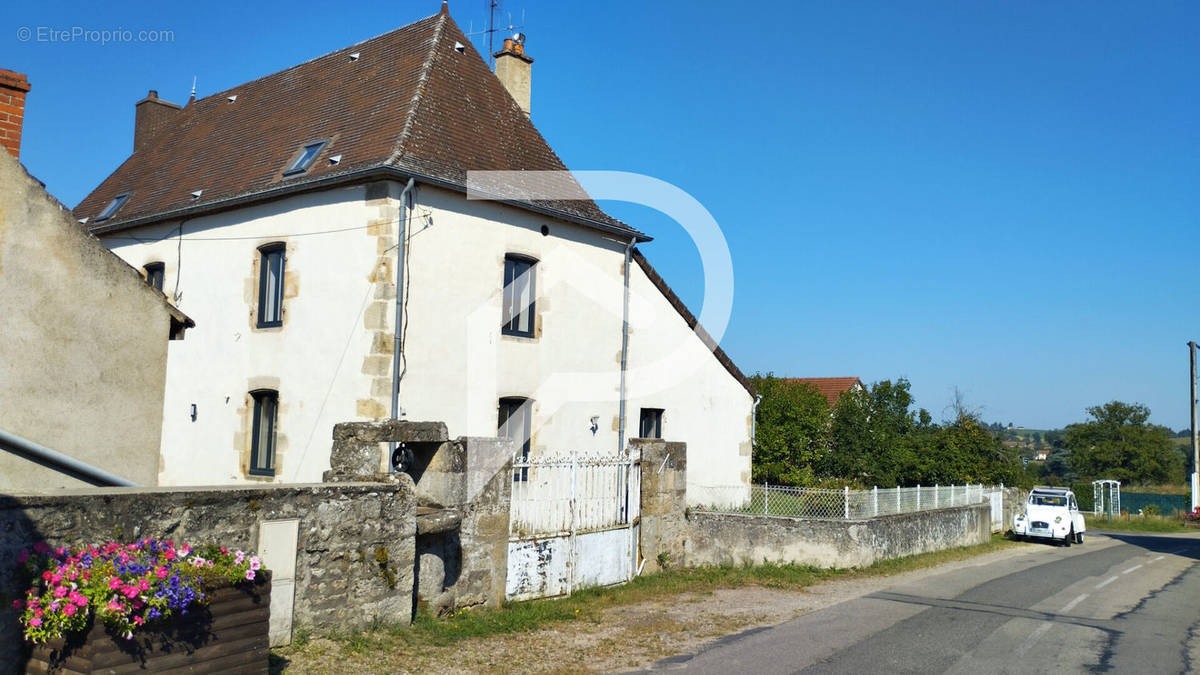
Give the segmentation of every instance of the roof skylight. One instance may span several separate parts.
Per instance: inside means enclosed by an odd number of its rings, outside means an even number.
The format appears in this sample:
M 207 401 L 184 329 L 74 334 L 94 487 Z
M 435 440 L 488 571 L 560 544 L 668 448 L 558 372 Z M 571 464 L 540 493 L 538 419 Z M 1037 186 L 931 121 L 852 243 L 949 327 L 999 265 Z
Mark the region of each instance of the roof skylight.
M 323 148 L 328 143 L 327 139 L 306 144 L 295 156 L 284 171 L 283 175 L 291 175 L 305 172 L 312 164 Z
M 111 218 L 121 207 L 127 200 L 129 196 L 129 193 L 124 193 L 115 197 L 103 210 L 96 218 L 96 222 L 100 222 Z

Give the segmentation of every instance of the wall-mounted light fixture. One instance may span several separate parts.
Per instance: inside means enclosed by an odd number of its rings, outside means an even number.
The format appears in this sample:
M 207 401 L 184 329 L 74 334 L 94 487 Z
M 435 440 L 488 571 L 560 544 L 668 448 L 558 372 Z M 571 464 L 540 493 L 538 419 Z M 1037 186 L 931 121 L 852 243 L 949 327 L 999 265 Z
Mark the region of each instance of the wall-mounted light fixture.
M 599 416 L 592 416 L 590 419 L 590 428 L 594 436 L 598 432 L 599 422 Z
M 197 406 L 194 402 L 190 407 L 190 417 L 193 422 L 197 420 Z

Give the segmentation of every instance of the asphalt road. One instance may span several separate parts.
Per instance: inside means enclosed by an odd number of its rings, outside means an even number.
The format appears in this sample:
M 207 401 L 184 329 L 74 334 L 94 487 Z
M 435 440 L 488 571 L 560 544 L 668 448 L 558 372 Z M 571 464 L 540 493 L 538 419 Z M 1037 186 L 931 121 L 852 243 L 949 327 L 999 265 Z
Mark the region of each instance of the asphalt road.
M 1084 544 L 1068 548 L 1039 544 L 1025 545 L 1019 552 L 905 583 L 796 618 L 784 624 L 729 636 L 700 652 L 655 663 L 653 670 L 685 670 L 696 673 L 1013 673 L 1062 672 L 1177 673 L 1200 668 L 1200 537 L 1189 535 L 1126 533 L 1088 533 Z

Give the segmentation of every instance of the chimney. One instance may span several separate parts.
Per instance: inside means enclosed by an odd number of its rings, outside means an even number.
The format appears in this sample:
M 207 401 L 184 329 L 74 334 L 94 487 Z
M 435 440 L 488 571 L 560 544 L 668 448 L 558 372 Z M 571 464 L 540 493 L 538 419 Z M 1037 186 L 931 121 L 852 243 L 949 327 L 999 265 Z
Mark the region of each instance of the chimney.
M 495 74 L 525 114 L 529 117 L 531 98 L 531 66 L 533 59 L 525 55 L 524 50 L 525 35 L 517 32 L 512 38 L 505 38 L 502 49 L 494 54 L 495 64 Z
M 0 68 L 0 145 L 18 160 L 19 158 L 26 94 L 31 88 L 25 75 Z
M 162 129 L 169 127 L 182 106 L 159 99 L 157 90 L 150 90 L 146 98 L 136 103 L 134 139 L 134 149 L 135 153 L 147 146 Z

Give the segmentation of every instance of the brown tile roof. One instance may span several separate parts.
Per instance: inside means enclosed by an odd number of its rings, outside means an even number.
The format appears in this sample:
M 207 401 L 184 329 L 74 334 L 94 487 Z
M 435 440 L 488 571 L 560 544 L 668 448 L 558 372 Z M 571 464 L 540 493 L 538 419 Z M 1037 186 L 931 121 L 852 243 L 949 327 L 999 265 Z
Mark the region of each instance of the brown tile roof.
M 830 378 L 782 378 L 786 381 L 796 383 L 805 383 L 813 385 L 819 393 L 826 398 L 831 408 L 835 405 L 841 395 L 851 390 L 856 386 L 863 386 L 859 377 L 832 377 Z
M 757 396 L 757 392 L 750 381 L 716 342 L 711 337 L 682 301 L 653 267 L 641 252 L 635 248 L 632 252 L 633 259 L 643 270 L 651 282 L 663 295 L 689 326 L 712 352 L 718 361 L 746 390 L 752 397 Z
M 112 231 L 135 225 L 258 201 L 299 189 L 311 189 L 380 175 L 408 176 L 462 190 L 468 170 L 563 170 L 567 169 L 498 80 L 444 8 L 438 14 L 293 67 L 189 103 L 175 119 L 121 165 L 73 210 L 76 218 L 87 218 L 92 231 Z M 592 200 L 525 203 L 519 205 L 626 236 L 650 238 L 604 213 Z M 283 168 L 305 143 L 330 138 L 308 171 L 297 176 L 282 176 Z M 97 224 L 96 217 L 117 195 L 131 193 L 113 217 Z M 195 190 L 204 190 L 200 200 L 190 197 Z M 340 163 L 332 164 L 329 158 L 341 154 Z

